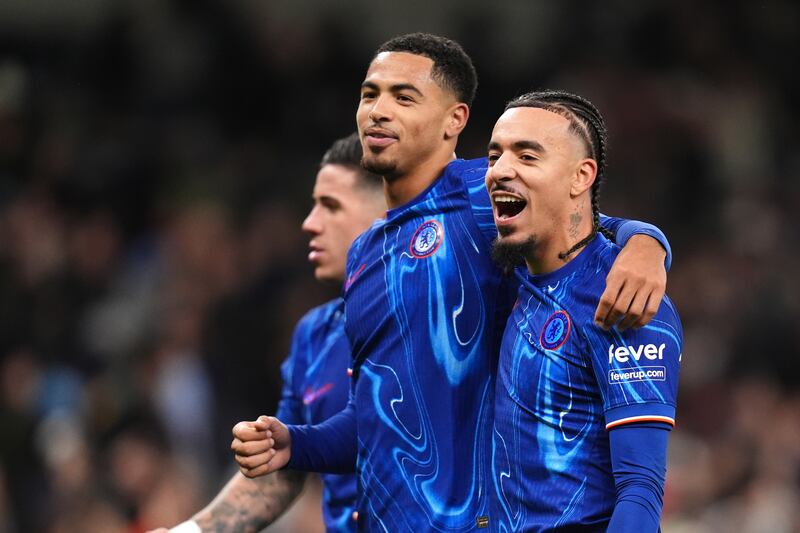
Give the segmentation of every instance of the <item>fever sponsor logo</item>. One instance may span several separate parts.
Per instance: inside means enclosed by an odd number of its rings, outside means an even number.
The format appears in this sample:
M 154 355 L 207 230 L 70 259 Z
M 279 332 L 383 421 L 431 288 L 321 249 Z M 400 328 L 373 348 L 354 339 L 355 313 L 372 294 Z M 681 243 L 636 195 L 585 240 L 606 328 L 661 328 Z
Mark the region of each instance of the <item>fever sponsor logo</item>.
M 441 243 L 444 235 L 442 226 L 435 220 L 428 220 L 419 227 L 414 234 L 411 241 L 410 250 L 411 254 L 417 258 L 425 258 L 430 256 L 437 250 Z
M 609 373 L 609 384 L 622 383 L 638 382 L 645 381 L 666 381 L 666 368 L 662 366 L 644 366 L 635 369 L 623 370 L 612 369 Z
M 663 343 L 658 346 L 654 344 L 650 344 L 635 346 L 616 346 L 612 344 L 608 348 L 609 365 L 615 360 L 619 363 L 627 363 L 632 359 L 637 362 L 643 357 L 653 361 L 663 359 L 663 352 L 665 348 L 665 344 Z
M 556 350 L 562 346 L 570 333 L 571 325 L 569 317 L 565 311 L 559 310 L 549 317 L 545 323 L 540 336 L 540 343 L 543 348 L 550 350 Z

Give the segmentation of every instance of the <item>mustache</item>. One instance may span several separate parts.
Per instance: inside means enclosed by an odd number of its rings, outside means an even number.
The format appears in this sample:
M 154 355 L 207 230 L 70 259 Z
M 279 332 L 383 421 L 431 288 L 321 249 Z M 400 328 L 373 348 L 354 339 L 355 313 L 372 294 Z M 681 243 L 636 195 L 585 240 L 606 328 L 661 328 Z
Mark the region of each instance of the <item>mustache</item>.
M 519 192 L 501 182 L 494 182 L 488 193 L 492 193 L 498 191 L 511 193 L 519 195 Z

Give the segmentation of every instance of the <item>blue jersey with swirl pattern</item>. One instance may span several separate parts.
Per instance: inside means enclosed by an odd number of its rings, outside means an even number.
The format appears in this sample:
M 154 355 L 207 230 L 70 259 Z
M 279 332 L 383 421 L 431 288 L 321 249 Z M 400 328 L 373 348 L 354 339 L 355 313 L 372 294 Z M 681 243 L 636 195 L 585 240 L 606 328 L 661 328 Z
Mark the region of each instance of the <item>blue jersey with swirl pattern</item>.
M 502 329 L 514 298 L 516 282 L 502 276 L 491 260 L 490 245 L 496 232 L 484 180 L 486 159 L 473 161 L 457 160 L 450 163 L 440 178 L 414 200 L 387 213 L 386 219 L 377 222 L 355 242 L 349 253 L 345 289 L 347 333 L 353 348 L 353 399 L 357 413 L 359 495 L 359 527 L 367 531 L 465 531 L 486 527 L 491 468 L 487 437 L 491 429 L 495 371 Z
M 628 423 L 644 423 L 667 428 L 673 426 L 682 344 L 682 327 L 672 302 L 666 296 L 651 323 L 640 329 L 603 331 L 592 322 L 597 302 L 605 287 L 604 279 L 620 249 L 599 234 L 576 258 L 554 272 L 534 276 L 523 270 L 516 271 L 521 283 L 516 304 L 508 321 L 501 348 L 495 403 L 495 426 L 492 442 L 494 490 L 492 518 L 499 531 L 565 531 L 586 532 L 605 531 L 615 506 L 616 491 L 608 431 Z M 641 463 L 647 464 L 647 449 L 642 449 Z
M 294 331 L 289 355 L 282 365 L 283 388 L 277 414 L 279 419 L 292 424 L 314 424 L 324 421 L 340 411 L 348 401 L 350 386 L 350 379 L 347 372 L 351 359 L 350 345 L 344 331 L 344 301 L 338 298 L 311 310 L 299 321 Z M 328 532 L 356 532 L 356 522 L 353 517 L 356 500 L 356 480 L 354 475 L 323 474 L 322 478 L 323 484 L 323 518 Z

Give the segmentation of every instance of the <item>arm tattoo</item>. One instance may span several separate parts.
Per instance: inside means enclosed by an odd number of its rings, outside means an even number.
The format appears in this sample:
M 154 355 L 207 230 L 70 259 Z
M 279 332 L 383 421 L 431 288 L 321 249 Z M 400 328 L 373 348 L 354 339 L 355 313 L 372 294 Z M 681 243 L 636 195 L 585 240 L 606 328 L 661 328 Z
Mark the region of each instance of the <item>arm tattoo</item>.
M 238 472 L 209 505 L 193 517 L 204 533 L 218 532 L 255 533 L 274 522 L 290 505 L 302 489 L 306 474 L 301 472 L 279 471 L 274 473 L 254 479 L 247 478 Z

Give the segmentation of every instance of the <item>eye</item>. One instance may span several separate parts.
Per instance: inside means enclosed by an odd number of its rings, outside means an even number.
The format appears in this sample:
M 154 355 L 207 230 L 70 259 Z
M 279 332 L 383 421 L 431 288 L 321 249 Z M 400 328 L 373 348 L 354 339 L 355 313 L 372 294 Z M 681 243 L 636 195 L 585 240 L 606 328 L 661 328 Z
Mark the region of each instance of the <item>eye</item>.
M 526 153 L 524 153 L 519 156 L 520 160 L 528 162 L 533 162 L 538 160 L 538 158 L 534 155 Z
M 489 166 L 493 166 L 495 162 L 499 159 L 500 155 L 497 153 L 491 152 L 488 154 L 488 158 Z
M 331 212 L 336 212 L 341 208 L 341 204 L 337 201 L 331 198 L 320 198 L 320 204 L 326 209 Z
M 366 100 L 371 99 L 375 97 L 375 91 L 370 90 L 366 90 L 361 92 L 361 96 L 360 97 L 362 100 Z
M 397 100 L 401 103 L 405 104 L 409 104 L 414 103 L 414 99 L 413 98 L 409 96 L 404 94 L 401 94 L 397 96 Z

